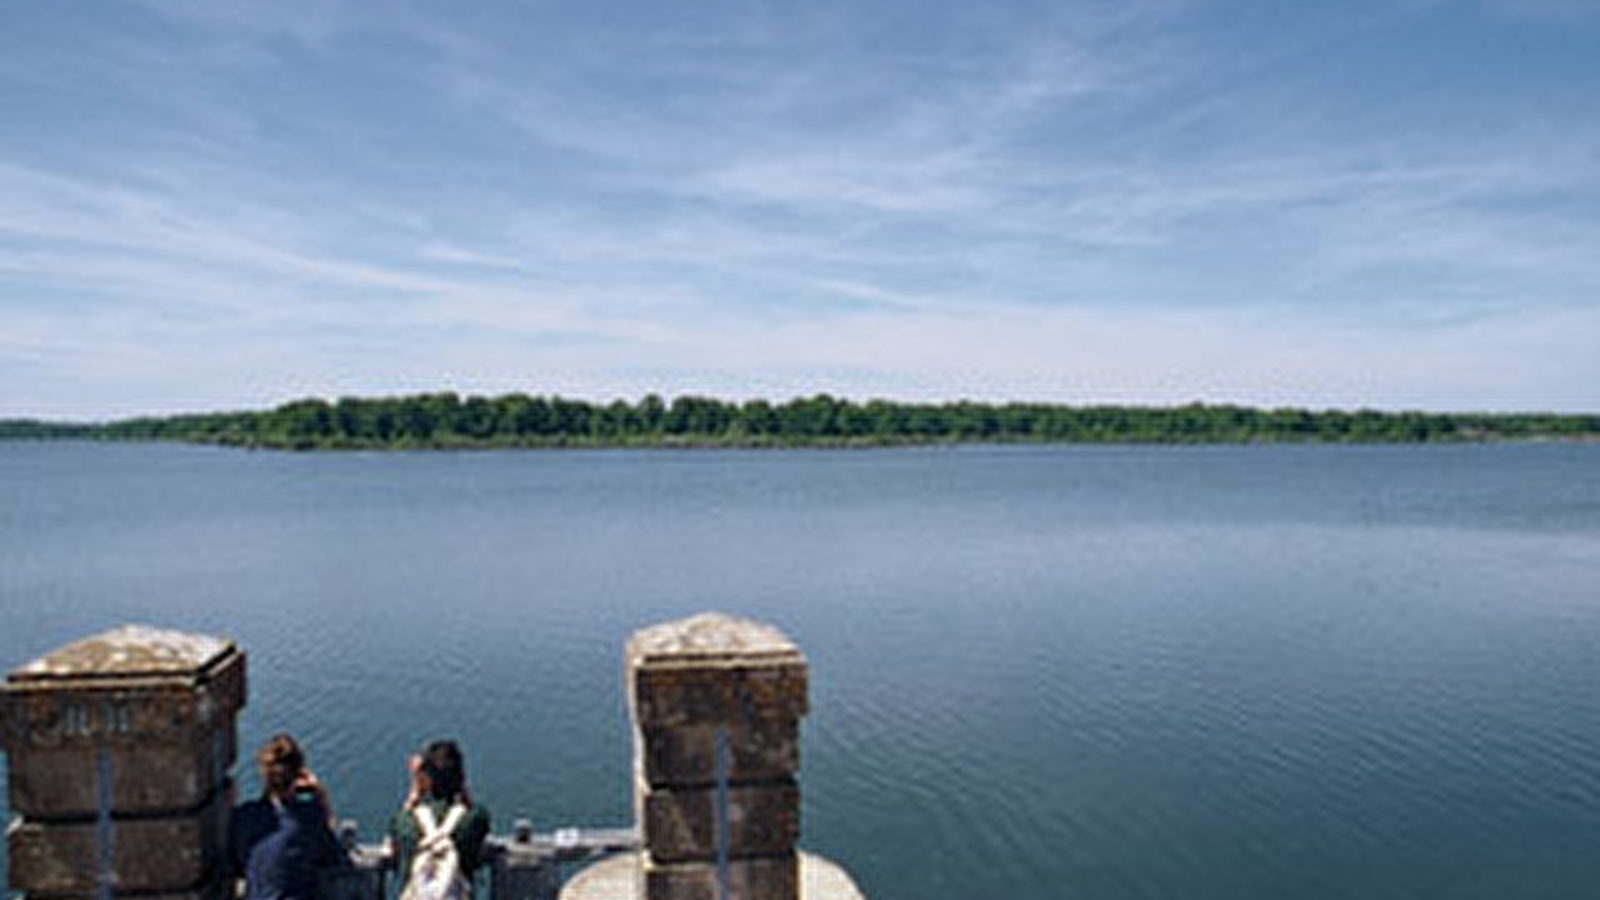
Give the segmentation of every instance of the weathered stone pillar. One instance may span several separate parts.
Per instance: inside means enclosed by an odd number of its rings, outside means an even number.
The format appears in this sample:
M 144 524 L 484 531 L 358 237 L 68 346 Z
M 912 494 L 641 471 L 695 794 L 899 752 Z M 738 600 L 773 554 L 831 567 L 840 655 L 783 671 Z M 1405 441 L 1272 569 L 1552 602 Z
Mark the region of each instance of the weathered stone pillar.
M 8 804 L 20 819 L 8 832 L 9 886 L 35 900 L 136 895 L 157 900 L 224 897 L 228 886 L 223 876 L 228 806 L 228 774 L 236 757 L 236 715 L 246 698 L 244 654 L 231 642 L 217 638 L 128 626 L 73 643 L 10 673 L 0 697 L 0 742 L 8 755 Z
M 807 709 L 807 665 L 801 653 L 780 631 L 760 623 L 708 614 L 639 631 L 626 646 L 626 666 L 635 735 L 635 806 L 642 833 L 638 896 L 644 900 L 796 900 L 800 891 L 796 845 L 799 835 L 799 724 Z

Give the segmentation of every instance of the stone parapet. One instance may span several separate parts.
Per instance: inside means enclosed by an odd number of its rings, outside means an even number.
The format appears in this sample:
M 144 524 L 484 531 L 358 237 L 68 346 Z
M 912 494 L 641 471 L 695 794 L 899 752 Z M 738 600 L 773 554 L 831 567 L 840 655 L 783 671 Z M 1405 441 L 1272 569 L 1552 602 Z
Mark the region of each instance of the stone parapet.
M 630 640 L 624 653 L 635 740 L 635 805 L 642 838 L 637 875 L 643 900 L 790 900 L 798 896 L 798 866 L 795 848 L 800 834 L 799 769 L 799 724 L 808 707 L 808 672 L 804 656 L 781 632 L 765 624 L 714 614 L 707 614 L 642 630 Z
M 72 644 L 10 672 L 0 693 L 0 743 L 8 756 L 8 806 L 20 819 L 8 833 L 9 886 L 34 898 L 122 895 L 192 897 L 223 896 L 229 773 L 237 757 L 236 718 L 246 699 L 246 657 L 231 641 L 128 625 Z

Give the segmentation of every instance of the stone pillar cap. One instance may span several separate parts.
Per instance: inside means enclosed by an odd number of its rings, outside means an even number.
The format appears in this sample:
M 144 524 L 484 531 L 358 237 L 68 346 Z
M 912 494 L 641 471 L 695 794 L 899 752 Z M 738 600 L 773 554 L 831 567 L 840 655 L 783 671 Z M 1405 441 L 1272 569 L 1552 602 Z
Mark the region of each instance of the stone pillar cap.
M 776 627 L 711 611 L 684 619 L 652 626 L 635 633 L 628 643 L 625 653 L 630 666 L 670 664 L 713 665 L 724 662 L 746 663 L 751 662 L 772 663 L 803 662 L 803 656 L 796 645 Z
M 193 677 L 239 652 L 231 640 L 139 625 L 125 625 L 62 647 L 11 672 L 6 680 L 19 687 L 35 683 Z

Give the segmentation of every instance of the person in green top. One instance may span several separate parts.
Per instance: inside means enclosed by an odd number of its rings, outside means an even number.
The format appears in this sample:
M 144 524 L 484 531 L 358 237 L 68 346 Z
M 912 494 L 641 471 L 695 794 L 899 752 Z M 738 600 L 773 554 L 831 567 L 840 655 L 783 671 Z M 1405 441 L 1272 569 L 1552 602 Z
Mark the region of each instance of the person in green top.
M 410 786 L 403 805 L 390 822 L 390 834 L 396 851 L 400 886 L 403 890 L 412 870 L 412 861 L 423 832 L 417 817 L 418 807 L 427 806 L 433 814 L 433 822 L 444 822 L 453 806 L 460 805 L 466 809 L 450 834 L 459 858 L 462 873 L 470 879 L 484 861 L 484 845 L 491 828 L 491 816 L 486 808 L 473 802 L 467 788 L 464 759 L 458 743 L 450 740 L 435 740 L 408 760 Z

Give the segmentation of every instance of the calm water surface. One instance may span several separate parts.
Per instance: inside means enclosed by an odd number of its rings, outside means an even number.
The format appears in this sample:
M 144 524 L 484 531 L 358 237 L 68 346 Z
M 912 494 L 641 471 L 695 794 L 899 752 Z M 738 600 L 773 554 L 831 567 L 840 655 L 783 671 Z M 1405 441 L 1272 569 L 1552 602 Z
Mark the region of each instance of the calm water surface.
M 0 666 L 8 669 L 60 644 L 128 620 L 234 636 L 251 652 L 252 697 L 241 724 L 247 749 L 278 728 L 302 734 L 339 807 L 373 836 L 403 791 L 402 757 L 424 738 L 451 734 L 466 743 L 474 785 L 502 824 L 525 814 L 539 826 L 624 824 L 630 816 L 628 739 L 619 649 L 634 628 L 712 608 L 779 623 L 809 654 L 815 685 L 804 745 L 804 843 L 846 864 L 874 900 L 1225 898 L 1569 900 L 1596 896 L 1600 878 L 1600 447 L 1288 448 L 1013 448 L 852 452 L 630 452 L 294 455 L 166 446 L 0 444 Z

